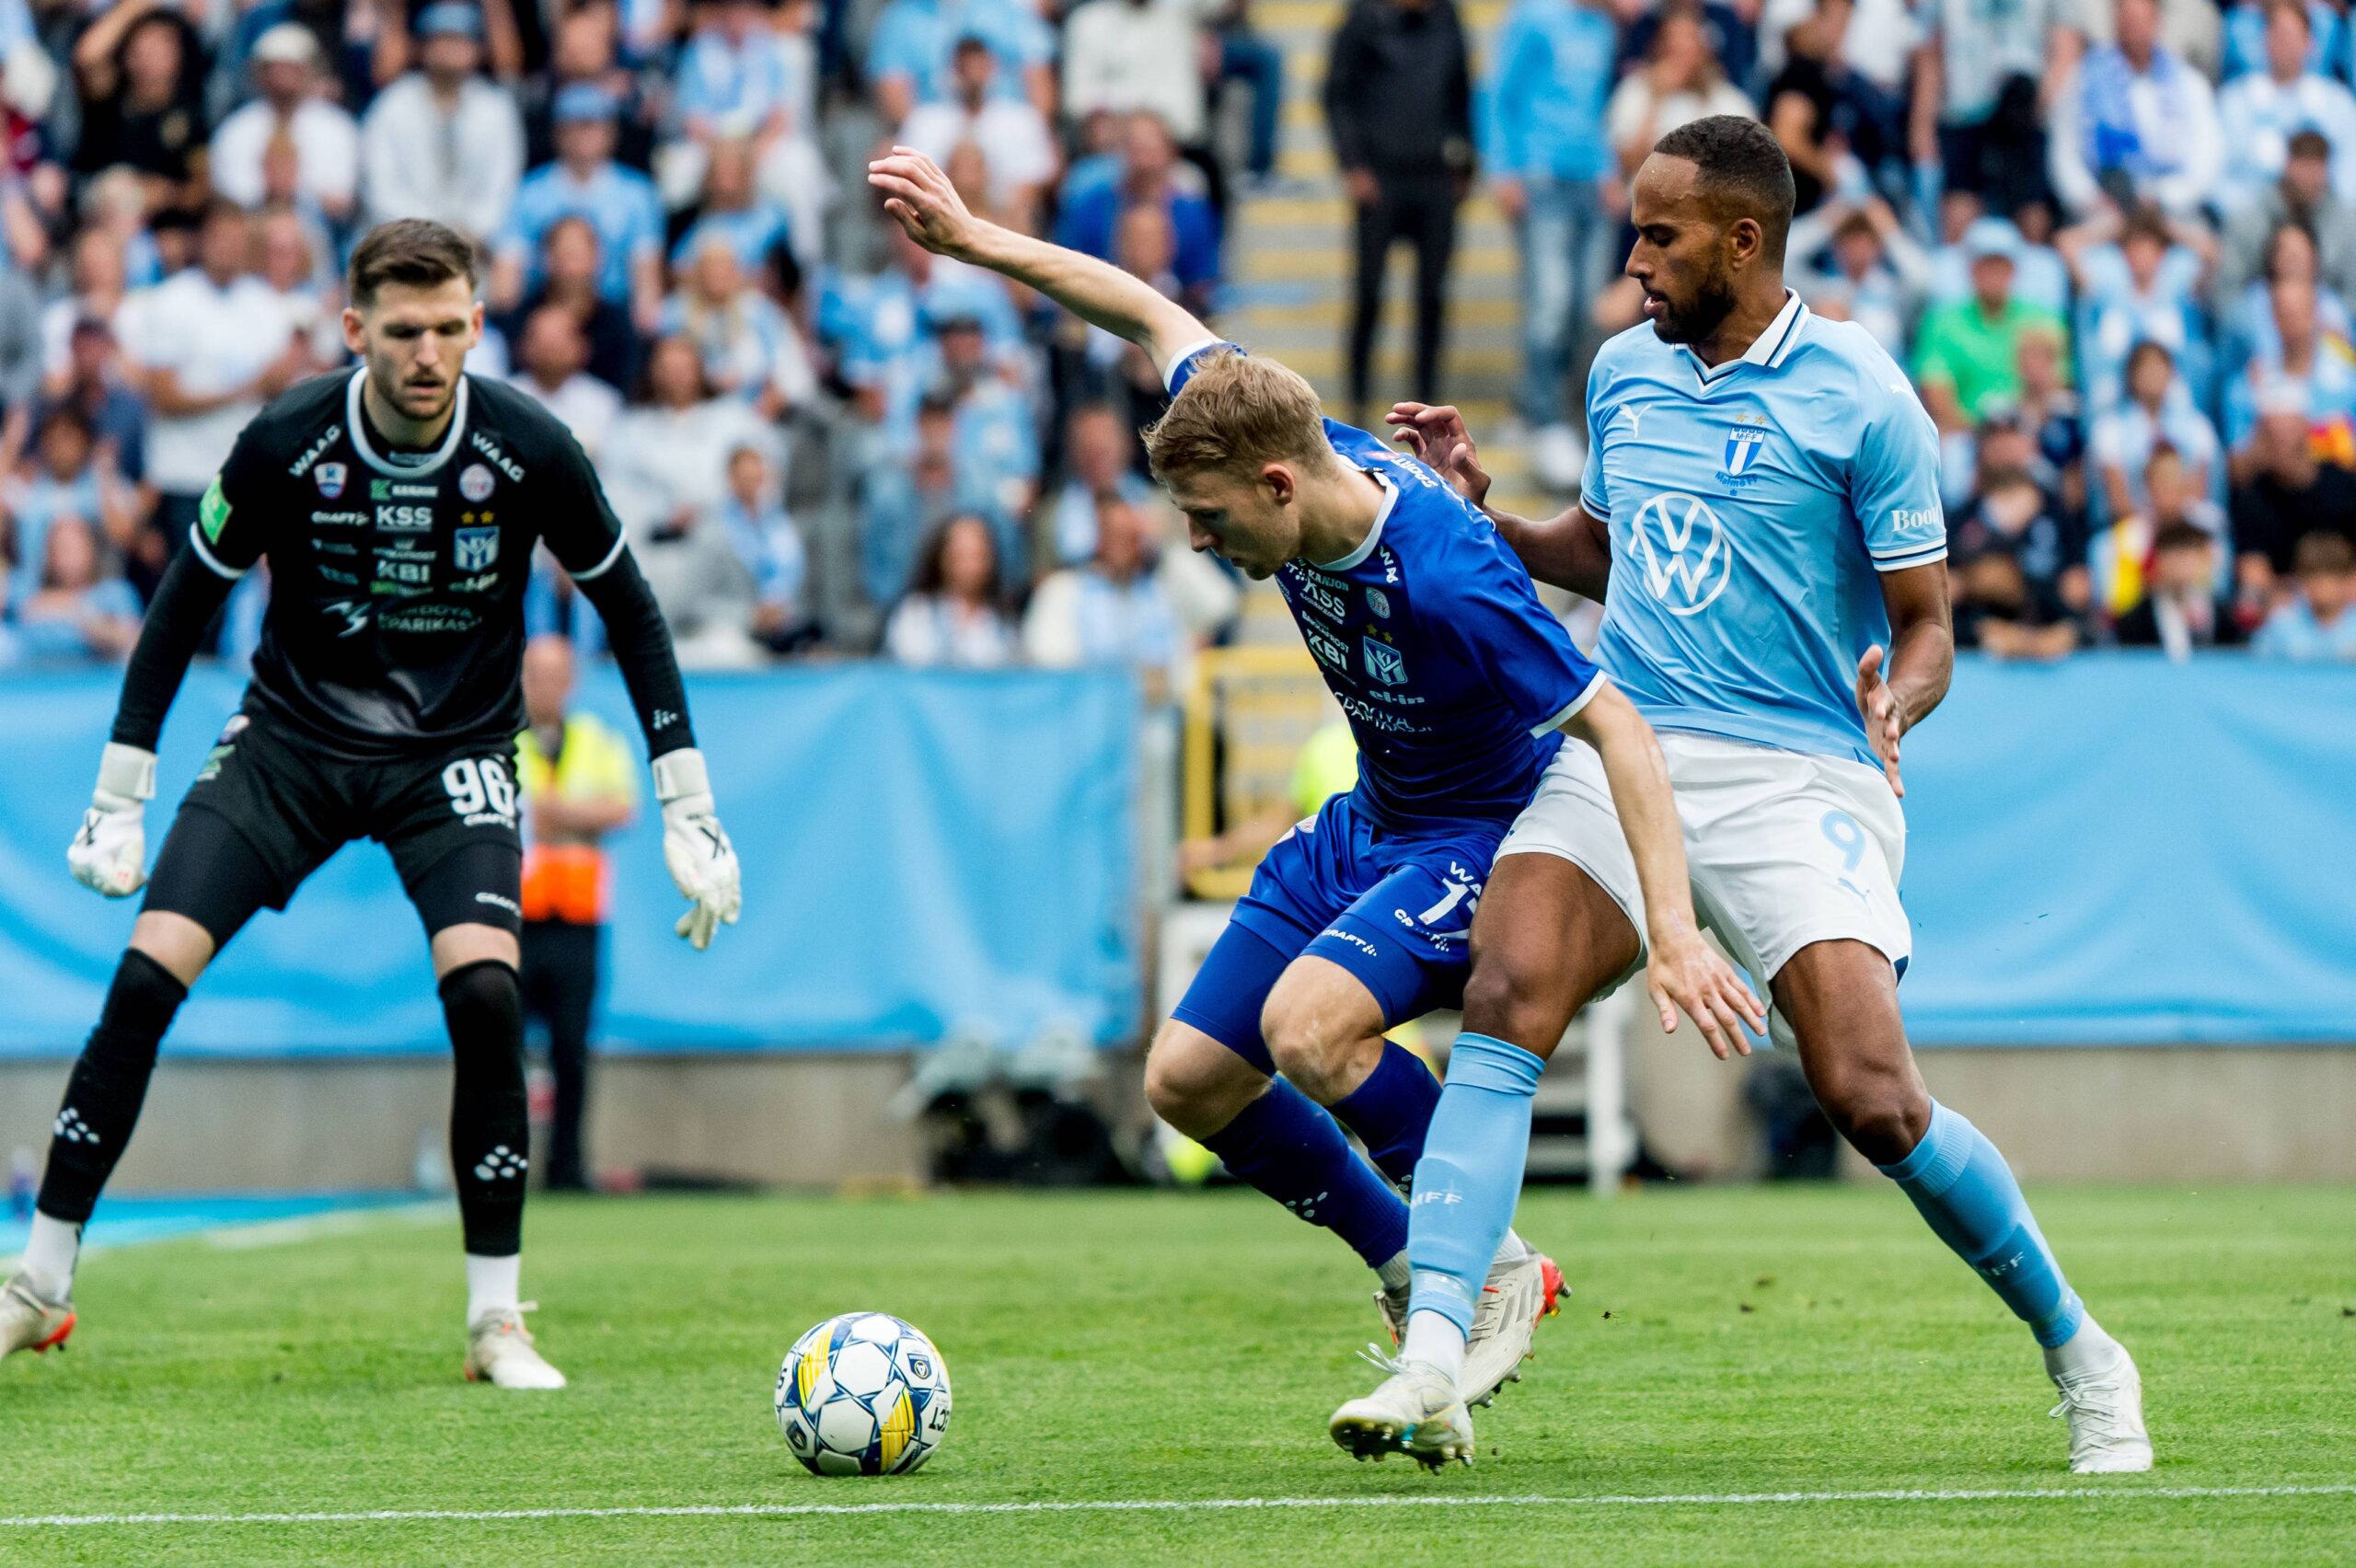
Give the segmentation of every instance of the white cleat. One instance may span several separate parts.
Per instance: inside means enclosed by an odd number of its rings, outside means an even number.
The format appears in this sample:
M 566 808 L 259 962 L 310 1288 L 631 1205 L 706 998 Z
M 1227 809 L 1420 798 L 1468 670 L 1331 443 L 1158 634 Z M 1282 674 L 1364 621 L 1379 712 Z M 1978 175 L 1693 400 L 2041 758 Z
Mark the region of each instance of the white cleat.
M 28 1275 L 19 1272 L 0 1287 L 0 1356 L 24 1349 L 39 1354 L 64 1343 L 78 1320 L 70 1304 L 50 1301 L 34 1288 Z
M 1380 1459 L 1392 1452 L 1403 1452 L 1435 1472 L 1452 1459 L 1470 1467 L 1474 1436 L 1469 1414 L 1453 1384 L 1438 1370 L 1420 1363 L 1402 1363 L 1370 1346 L 1365 1358 L 1391 1374 L 1370 1395 L 1341 1405 L 1328 1423 L 1333 1440 L 1357 1458 Z
M 499 1388 L 512 1389 L 560 1389 L 566 1387 L 567 1378 L 536 1350 L 533 1337 L 524 1324 L 522 1313 L 537 1309 L 537 1303 L 525 1303 L 515 1308 L 487 1309 L 469 1325 L 465 1373 L 468 1381 L 487 1381 Z
M 1492 1265 L 1467 1343 L 1467 1360 L 1462 1382 L 1467 1406 L 1488 1407 L 1507 1382 L 1519 1381 L 1519 1364 L 1530 1355 L 1538 1320 L 1559 1313 L 1559 1298 L 1569 1292 L 1558 1266 L 1546 1255 L 1526 1249 L 1521 1258 Z M 1407 1304 L 1378 1290 L 1375 1299 L 1394 1348 L 1403 1343 Z
M 2070 1434 L 2070 1469 L 2076 1474 L 2140 1473 L 2153 1469 L 2154 1453 L 2143 1418 L 2140 1374 L 2131 1356 L 2119 1346 L 2114 1363 L 2094 1370 L 2053 1378 L 2062 1398 L 2049 1415 L 2067 1419 Z

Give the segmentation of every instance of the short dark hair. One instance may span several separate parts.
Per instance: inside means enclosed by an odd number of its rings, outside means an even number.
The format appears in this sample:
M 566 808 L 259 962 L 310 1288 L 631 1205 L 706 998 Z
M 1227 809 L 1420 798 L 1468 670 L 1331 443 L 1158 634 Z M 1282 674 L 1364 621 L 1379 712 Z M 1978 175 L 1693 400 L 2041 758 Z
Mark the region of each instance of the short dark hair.
M 2157 531 L 2153 546 L 2154 553 L 2213 548 L 2217 541 L 2210 532 L 2189 521 L 2177 521 L 2164 525 Z
M 1696 188 L 1726 221 L 1750 216 L 1762 227 L 1766 257 L 1780 264 L 1796 205 L 1796 186 L 1789 160 L 1773 133 L 1759 121 L 1745 116 L 1715 115 L 1694 120 L 1667 133 L 1655 144 L 1654 154 L 1691 161 L 1698 170 Z
M 2319 529 L 2302 535 L 2295 547 L 2294 570 L 2298 575 L 2344 573 L 2356 569 L 2356 549 L 2345 535 Z
M 407 218 L 389 221 L 372 229 L 354 248 L 348 271 L 347 294 L 355 307 L 365 308 L 387 283 L 430 289 L 455 278 L 464 278 L 471 288 L 477 280 L 475 251 L 471 241 L 445 225 L 425 219 Z

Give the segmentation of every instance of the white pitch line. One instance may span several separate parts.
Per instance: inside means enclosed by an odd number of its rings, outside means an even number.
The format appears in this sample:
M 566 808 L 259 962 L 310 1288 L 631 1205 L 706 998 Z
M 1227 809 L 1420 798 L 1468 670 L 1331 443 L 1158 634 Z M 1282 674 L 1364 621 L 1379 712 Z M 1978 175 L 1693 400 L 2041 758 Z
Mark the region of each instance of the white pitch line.
M 2356 1496 L 2356 1483 L 2253 1486 L 2104 1486 L 2034 1489 L 1913 1489 L 1664 1494 L 1517 1495 L 1462 1494 L 1195 1499 L 979 1502 L 897 1502 L 857 1504 L 659 1505 L 465 1510 L 433 1509 L 247 1513 L 133 1513 L 0 1516 L 0 1528 L 79 1528 L 154 1525 L 233 1525 L 529 1521 L 534 1520 L 699 1517 L 794 1517 L 910 1514 L 948 1516 L 1333 1509 L 1398 1507 L 1605 1507 L 1737 1506 L 1873 1502 L 2004 1502 L 2069 1501 L 2107 1503 L 2152 1500 Z

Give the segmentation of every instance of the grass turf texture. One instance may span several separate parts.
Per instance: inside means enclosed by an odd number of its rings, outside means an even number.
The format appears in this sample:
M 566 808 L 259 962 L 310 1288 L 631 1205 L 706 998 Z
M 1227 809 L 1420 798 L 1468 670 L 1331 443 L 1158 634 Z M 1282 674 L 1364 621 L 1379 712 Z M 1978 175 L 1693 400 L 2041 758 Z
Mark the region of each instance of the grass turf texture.
M 1564 1563 L 2345 1562 L 2356 1556 L 2356 1496 L 2139 1498 L 2148 1489 L 2356 1482 L 2356 1194 L 2341 1189 L 2041 1189 L 2031 1194 L 2074 1283 L 2141 1358 L 2160 1466 L 2151 1477 L 2072 1479 L 2031 1340 L 1889 1190 L 1861 1188 L 1646 1192 L 1612 1205 L 1547 1192 L 1524 1202 L 1522 1229 L 1561 1257 L 1577 1293 L 1542 1331 L 1525 1381 L 1477 1417 L 1479 1466 L 1427 1476 L 1402 1458 L 1356 1465 L 1323 1435 L 1329 1411 L 1372 1381 L 1352 1353 L 1374 1327 L 1368 1276 L 1336 1243 L 1249 1194 L 946 1195 L 910 1200 L 671 1199 L 536 1203 L 527 1221 L 526 1290 L 549 1304 L 535 1326 L 574 1387 L 560 1395 L 509 1394 L 462 1383 L 456 1225 L 375 1220 L 357 1232 L 242 1251 L 189 1241 L 95 1257 L 77 1293 L 85 1319 L 67 1354 L 0 1362 L 0 1515 L 1475 1495 L 1598 1496 L 1913 1489 L 2085 1490 L 2088 1499 L 1451 1507 L 0 1528 L 0 1562 L 47 1562 L 946 1563 Z M 777 1361 L 802 1328 L 837 1310 L 872 1307 L 907 1316 L 935 1337 L 950 1365 L 957 1404 L 945 1449 L 917 1477 L 822 1482 L 794 1464 L 768 1412 Z

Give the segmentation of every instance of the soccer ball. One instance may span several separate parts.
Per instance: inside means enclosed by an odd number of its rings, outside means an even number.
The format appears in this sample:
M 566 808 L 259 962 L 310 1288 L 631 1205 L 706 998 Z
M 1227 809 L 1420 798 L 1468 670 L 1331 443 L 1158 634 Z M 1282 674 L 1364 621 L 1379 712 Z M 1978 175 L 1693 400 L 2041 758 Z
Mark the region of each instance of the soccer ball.
M 930 1342 L 915 1327 L 888 1314 L 854 1312 L 829 1319 L 803 1333 L 784 1360 L 773 1395 L 776 1415 L 791 1449 L 808 1470 L 821 1475 L 906 1474 L 920 1468 L 944 1439 L 953 1401 L 945 1364 Z

